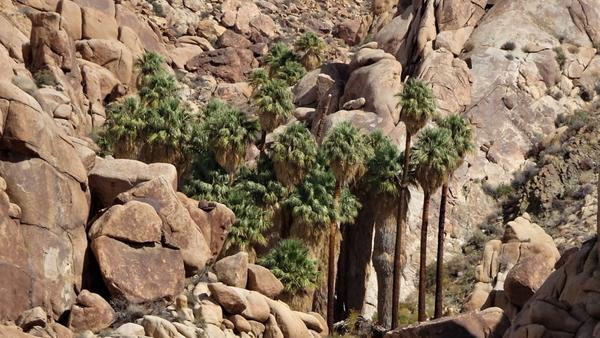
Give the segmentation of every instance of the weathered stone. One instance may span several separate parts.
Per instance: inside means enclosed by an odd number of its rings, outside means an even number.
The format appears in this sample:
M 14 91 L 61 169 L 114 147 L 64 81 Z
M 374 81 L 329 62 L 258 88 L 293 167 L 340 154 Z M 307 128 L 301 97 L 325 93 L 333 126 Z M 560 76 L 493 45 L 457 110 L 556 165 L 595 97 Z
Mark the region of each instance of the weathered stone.
M 20 328 L 16 326 L 8 326 L 0 325 L 0 338 L 34 338 L 36 337 L 22 332 Z
M 98 332 L 110 326 L 113 322 L 115 317 L 115 313 L 111 306 L 100 296 L 84 289 L 77 297 L 77 303 L 72 306 L 69 318 L 69 326 L 73 331 L 78 332 L 89 330 L 93 332 Z
M 93 240 L 101 236 L 107 236 L 124 242 L 145 243 L 160 243 L 161 239 L 161 235 L 162 221 L 152 206 L 148 204 L 136 201 L 132 201 L 122 205 L 116 205 L 110 208 L 95 221 L 88 232 L 89 239 Z
M 283 284 L 273 274 L 270 270 L 264 267 L 253 264 L 249 264 L 248 267 L 248 276 L 247 289 L 259 292 L 270 298 L 277 298 L 284 288 Z
M 90 187 L 94 198 L 97 199 L 101 207 L 108 207 L 114 204 L 114 200 L 120 193 L 125 192 L 143 182 L 149 181 L 158 177 L 165 177 L 171 185 L 173 189 L 177 190 L 177 171 L 173 165 L 165 163 L 160 163 L 146 164 L 139 161 L 124 159 L 107 159 L 97 158 L 96 163 L 89 175 Z
M 206 299 L 201 300 L 199 307 L 197 311 L 197 317 L 202 318 L 206 323 L 215 325 L 220 326 L 223 319 L 223 313 L 221 307 L 210 300 Z
M 234 324 L 235 328 L 238 332 L 245 332 L 247 333 L 252 331 L 252 327 L 250 324 L 243 316 L 239 315 L 234 315 L 227 318 Z
M 124 44 L 116 40 L 96 39 L 91 39 L 76 42 L 76 49 L 83 59 L 87 60 L 102 66 L 112 72 L 121 83 L 128 84 L 132 81 L 133 66 L 134 60 L 131 52 Z
M 179 248 L 185 264 L 188 274 L 192 274 L 197 271 L 202 270 L 211 258 L 211 254 L 209 244 L 205 239 L 201 231 L 191 217 L 187 210 L 177 197 L 172 185 L 163 175 L 150 181 L 142 183 L 130 190 L 121 194 L 116 198 L 121 202 L 138 201 L 150 204 L 156 211 L 162 220 L 163 228 L 163 240 L 165 244 Z
M 92 242 L 92 249 L 97 260 L 105 283 L 113 297 L 122 297 L 131 302 L 136 303 L 155 300 L 166 297 L 173 297 L 181 292 L 185 276 L 182 258 L 178 250 L 156 247 L 148 247 L 134 248 L 126 244 L 102 235 Z
M 225 285 L 221 283 L 210 283 L 208 286 L 211 292 L 211 297 L 217 301 L 225 310 L 231 314 L 239 314 L 243 312 L 248 306 L 246 299 L 242 293 L 238 289 L 231 287 Z
M 58 6 L 58 11 L 63 19 L 64 20 L 62 24 L 69 35 L 74 41 L 82 39 L 82 27 L 83 25 L 81 9 L 79 5 L 72 1 L 68 0 L 61 0 Z
M 118 328 L 112 333 L 116 335 L 127 336 L 141 336 L 145 335 L 145 331 L 144 327 L 138 324 L 132 323 L 127 323 L 118 327 Z
M 148 335 L 154 338 L 187 338 L 180 334 L 177 329 L 173 324 L 166 320 L 162 318 L 155 316 L 145 315 L 142 321 L 142 326 L 144 327 L 146 335 Z
M 270 308 L 266 297 L 258 292 L 250 291 L 245 298 L 247 305 L 246 309 L 240 314 L 246 318 L 246 319 L 253 320 L 260 322 L 265 322 L 269 317 L 270 312 Z
M 271 312 L 274 316 L 277 322 L 277 324 L 284 336 L 284 337 L 295 338 L 295 337 L 300 338 L 311 337 L 306 326 L 302 320 L 295 315 L 288 305 L 280 301 L 275 301 L 267 299 Z
M 99 10 L 89 7 L 82 7 L 82 37 L 85 39 L 101 39 L 118 40 L 118 26 L 114 16 L 110 16 Z
M 245 252 L 241 252 L 222 259 L 215 263 L 213 267 L 219 280 L 225 284 L 231 286 L 242 288 L 246 287 L 248 274 L 248 254 Z
M 225 81 L 233 83 L 238 82 L 243 82 L 249 72 L 257 67 L 258 63 L 254 56 L 252 51 L 248 49 L 240 49 L 228 47 L 205 52 L 191 59 L 186 65 L 186 70 L 197 72 L 202 75 L 212 75 Z
M 40 307 L 35 307 L 35 308 L 25 311 L 18 317 L 15 323 L 22 329 L 25 331 L 31 330 L 34 326 L 45 327 L 48 322 L 48 316 L 44 310 Z

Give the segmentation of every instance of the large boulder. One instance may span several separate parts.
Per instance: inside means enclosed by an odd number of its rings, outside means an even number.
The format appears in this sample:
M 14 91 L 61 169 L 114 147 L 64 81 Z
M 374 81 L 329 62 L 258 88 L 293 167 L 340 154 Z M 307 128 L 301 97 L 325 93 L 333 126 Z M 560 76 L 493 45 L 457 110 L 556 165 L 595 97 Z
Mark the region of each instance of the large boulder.
M 148 204 L 136 201 L 132 201 L 122 205 L 116 205 L 110 208 L 95 221 L 88 232 L 89 239 L 93 240 L 101 236 L 107 236 L 125 242 L 142 243 L 160 243 L 162 235 L 162 221 L 152 206 Z
M 270 312 L 270 308 L 266 297 L 258 292 L 251 291 L 246 294 L 245 300 L 247 305 L 245 310 L 240 314 L 246 318 L 246 319 L 261 322 L 265 322 L 269 317 Z
M 165 163 L 158 163 L 148 164 L 138 161 L 126 159 L 110 159 L 96 158 L 96 164 L 89 174 L 90 189 L 95 200 L 100 204 L 99 207 L 108 207 L 114 204 L 114 200 L 120 193 L 125 192 L 139 184 L 161 176 L 165 177 L 171 185 L 173 189 L 177 190 L 177 173 L 176 169 L 173 165 Z
M 191 59 L 186 65 L 186 70 L 196 72 L 201 75 L 212 75 L 225 81 L 232 83 L 245 81 L 247 74 L 258 66 L 258 62 L 254 57 L 252 50 L 228 47 L 205 52 Z
M 82 37 L 85 39 L 101 39 L 118 40 L 118 26 L 114 16 L 108 15 L 102 11 L 89 7 L 82 7 Z
M 10 326 L 0 325 L 0 338 L 34 338 L 36 337 L 29 334 L 24 333 L 19 327 L 15 326 Z
M 303 320 L 296 315 L 289 307 L 288 305 L 280 301 L 276 301 L 267 299 L 271 312 L 275 318 L 278 326 L 285 337 L 294 338 L 306 338 L 311 336 Z
M 253 1 L 243 0 L 225 0 L 222 4 L 221 10 L 223 14 L 220 22 L 226 27 L 230 27 L 242 34 L 249 37 L 255 33 L 270 38 L 276 34 L 277 30 L 275 23 L 271 17 L 262 13 L 258 7 Z
M 259 292 L 270 298 L 276 299 L 283 291 L 284 287 L 280 280 L 275 277 L 272 272 L 268 269 L 262 266 L 253 264 L 248 264 L 248 270 L 247 289 Z
M 501 338 L 508 327 L 510 323 L 504 315 L 502 310 L 498 308 L 491 308 L 480 312 L 472 312 L 451 317 L 434 320 L 400 329 L 387 333 L 385 338 L 418 338 L 422 337 L 433 338 L 444 338 L 448 337 L 457 338 Z
M 134 60 L 131 51 L 122 43 L 116 40 L 96 39 L 78 41 L 75 45 L 77 51 L 83 59 L 93 62 L 106 68 L 112 72 L 121 83 L 125 84 L 129 84 L 132 78 L 133 66 Z
M 242 289 L 227 286 L 221 283 L 212 283 L 208 285 L 208 286 L 211 293 L 211 297 L 217 301 L 228 313 L 233 314 L 241 314 L 248 306 L 245 295 L 246 291 Z
M 159 317 L 147 315 L 143 318 L 142 322 L 146 335 L 156 338 L 186 338 L 184 335 L 180 334 L 175 326 L 169 321 Z
M 115 318 L 115 313 L 111 306 L 100 296 L 84 289 L 77 297 L 77 303 L 72 306 L 69 318 L 69 326 L 73 331 L 78 332 L 89 330 L 93 332 L 98 332 L 110 326 L 113 322 Z
M 525 304 L 542 285 L 543 283 L 553 270 L 554 265 L 548 265 L 549 262 L 542 257 L 538 255 L 525 260 L 514 266 L 508 273 L 504 282 L 504 289 L 509 300 L 514 304 L 521 307 Z
M 222 282 L 227 285 L 242 288 L 246 287 L 248 274 L 248 254 L 245 252 L 240 252 L 234 255 L 226 257 L 216 262 L 213 267 L 220 282 Z
M 166 297 L 174 297 L 182 291 L 185 275 L 183 261 L 179 250 L 157 246 L 150 246 L 134 247 L 106 236 L 102 236 L 93 240 L 92 249 L 100 268 L 104 282 L 113 297 L 120 297 L 135 303 L 152 301 Z
M 163 244 L 180 249 L 188 274 L 191 274 L 204 268 L 206 264 L 212 257 L 208 242 L 206 241 L 202 232 L 194 221 L 185 207 L 177 197 L 172 185 L 165 177 L 161 176 L 150 181 L 142 183 L 130 190 L 120 194 L 117 198 L 120 202 L 125 203 L 131 201 L 140 201 L 151 205 L 156 211 L 162 220 Z

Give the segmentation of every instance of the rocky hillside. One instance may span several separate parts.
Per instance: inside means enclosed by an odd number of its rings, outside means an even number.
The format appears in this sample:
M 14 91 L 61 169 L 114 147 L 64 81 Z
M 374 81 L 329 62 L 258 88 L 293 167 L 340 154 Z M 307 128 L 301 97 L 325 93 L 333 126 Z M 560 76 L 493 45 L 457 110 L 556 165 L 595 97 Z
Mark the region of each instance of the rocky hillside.
M 227 239 L 238 234 L 234 206 L 208 201 L 182 192 L 191 163 L 149 163 L 108 157 L 100 136 L 111 122 L 111 104 L 124 102 L 144 89 L 144 73 L 137 62 L 150 52 L 165 58 L 165 73 L 178 80 L 178 94 L 191 118 L 201 119 L 207 104 L 216 98 L 255 116 L 253 70 L 269 64 L 269 54 L 278 41 L 291 47 L 304 32 L 313 32 L 326 43 L 322 66 L 302 74 L 293 85 L 293 116 L 281 123 L 290 126 L 298 121 L 310 127 L 318 141 L 342 122 L 348 122 L 367 134 L 379 129 L 402 148 L 406 131 L 396 102 L 409 76 L 431 84 L 440 116 L 457 113 L 471 121 L 475 130 L 475 148 L 450 180 L 446 250 L 446 262 L 464 261 L 447 267 L 448 282 L 478 283 L 467 307 L 479 310 L 513 265 L 529 266 L 512 252 L 533 246 L 540 237 L 552 248 L 548 266 L 535 280 L 534 292 L 553 269 L 559 253 L 583 244 L 594 232 L 597 198 L 595 190 L 600 92 L 600 6 L 599 0 L 473 0 L 374 1 L 190 0 L 0 0 L 0 243 L 0 322 L 0 337 L 68 337 L 90 330 L 83 335 L 172 337 L 223 336 L 305 337 L 329 334 L 323 320 L 327 287 L 324 278 L 304 298 L 282 293 L 279 279 L 253 261 L 274 247 L 286 229 L 276 228 L 248 256 L 232 252 Z M 353 191 L 362 206 L 353 223 L 340 227 L 336 284 L 336 319 L 359 315 L 374 321 L 391 307 L 390 272 L 382 267 L 392 266 L 394 233 L 386 229 L 374 243 L 381 204 L 358 187 Z M 501 306 L 478 314 L 483 331 L 509 317 L 514 335 L 542 336 L 540 326 L 572 337 L 581 323 L 593 328 L 593 309 L 587 309 L 587 317 L 535 294 L 529 303 L 520 295 Z M 411 188 L 401 293 L 402 303 L 413 303 L 418 279 L 420 225 L 424 194 L 420 188 Z M 568 312 L 573 322 L 559 329 L 531 314 L 548 304 Z M 430 262 L 434 261 L 440 193 L 433 196 L 428 243 Z M 471 285 L 463 285 L 458 292 L 450 289 L 445 313 L 458 312 Z M 260 150 L 254 143 L 245 148 L 247 167 L 260 168 Z M 522 237 L 517 227 L 534 222 L 549 234 Z M 310 248 L 322 276 L 327 256 L 320 248 Z M 554 273 L 577 279 L 567 264 Z M 265 143 L 271 143 L 283 128 L 264 134 Z M 482 253 L 485 259 L 478 270 L 464 263 L 479 259 Z M 504 232 L 503 241 L 482 242 Z M 567 302 L 577 305 L 581 300 L 573 295 Z M 276 298 L 285 299 L 298 313 Z M 457 321 L 472 321 L 468 315 Z

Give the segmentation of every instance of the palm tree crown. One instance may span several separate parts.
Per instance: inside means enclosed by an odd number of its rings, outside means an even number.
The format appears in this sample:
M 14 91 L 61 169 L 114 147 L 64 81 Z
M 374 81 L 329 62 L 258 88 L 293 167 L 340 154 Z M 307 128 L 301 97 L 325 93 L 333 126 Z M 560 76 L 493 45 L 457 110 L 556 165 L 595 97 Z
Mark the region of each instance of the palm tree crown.
M 296 41 L 295 46 L 296 51 L 302 54 L 301 61 L 305 68 L 309 70 L 315 69 L 317 67 L 322 63 L 322 53 L 326 46 L 322 39 L 318 37 L 315 33 L 311 32 L 306 32 Z
M 272 159 L 276 175 L 283 184 L 290 187 L 298 184 L 315 164 L 317 159 L 317 144 L 315 138 L 304 125 L 299 123 L 296 123 L 286 128 L 284 132 L 278 135 L 271 148 L 272 152 Z
M 145 76 L 156 73 L 163 70 L 163 64 L 166 60 L 159 54 L 154 52 L 150 52 L 142 55 L 142 57 L 137 60 L 134 66 L 140 71 L 141 75 Z
M 286 83 L 281 80 L 275 79 L 277 80 L 269 80 L 260 86 L 254 96 L 254 103 L 258 110 L 260 124 L 264 132 L 271 132 L 276 128 L 287 120 L 293 111 L 294 107 L 293 100 L 293 95 Z
M 400 180 L 402 176 L 402 170 L 403 156 L 396 145 L 392 143 L 391 139 L 378 130 L 369 136 L 369 141 L 370 145 L 373 150 L 373 156 L 368 163 L 368 168 L 365 180 L 370 190 L 378 194 L 384 194 L 392 196 L 398 196 L 400 189 Z
M 347 122 L 343 122 L 331 130 L 329 134 L 324 141 L 321 148 L 323 156 L 331 169 L 337 180 L 342 186 L 346 186 L 364 174 L 367 160 L 371 151 L 365 136 L 360 133 L 359 130 Z
M 468 153 L 474 150 L 473 135 L 473 129 L 471 125 L 468 121 L 457 114 L 453 114 L 445 118 L 440 119 L 437 123 L 439 127 L 447 129 L 451 132 L 451 137 L 453 141 L 454 148 L 459 158 L 463 158 Z
M 205 118 L 203 129 L 205 136 L 213 145 L 217 162 L 231 175 L 236 172 L 243 160 L 248 146 L 257 139 L 259 129 L 257 121 L 250 118 L 242 112 L 219 101 L 211 101 L 204 110 Z
M 458 159 L 457 153 L 453 146 L 452 134 L 448 129 L 436 127 L 424 129 L 419 139 L 413 149 L 411 158 L 412 164 L 415 168 L 415 174 L 417 180 L 425 192 L 430 194 L 442 185 L 447 172 L 456 166 Z
M 425 82 L 415 79 L 410 79 L 406 84 L 402 93 L 398 94 L 399 100 L 398 106 L 402 107 L 400 119 L 406 126 L 408 134 L 413 135 L 419 130 L 424 127 L 428 120 L 434 116 L 436 109 L 435 97 L 432 90 Z

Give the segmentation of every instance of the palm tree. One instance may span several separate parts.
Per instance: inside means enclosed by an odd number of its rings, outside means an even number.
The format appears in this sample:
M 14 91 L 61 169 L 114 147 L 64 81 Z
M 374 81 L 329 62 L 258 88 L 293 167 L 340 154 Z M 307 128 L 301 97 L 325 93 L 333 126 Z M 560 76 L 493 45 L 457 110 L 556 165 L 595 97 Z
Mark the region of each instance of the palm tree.
M 142 86 L 139 91 L 140 98 L 144 105 L 150 107 L 155 107 L 165 100 L 174 97 L 178 97 L 179 88 L 176 79 L 171 75 L 163 71 L 159 71 L 145 76 L 142 82 Z
M 322 63 L 323 56 L 322 54 L 326 46 L 322 39 L 312 32 L 306 32 L 296 41 L 295 46 L 296 51 L 302 54 L 300 61 L 305 68 L 310 71 L 319 67 Z
M 373 201 L 373 205 L 375 217 L 375 233 L 373 253 L 373 265 L 377 274 L 378 290 L 378 300 L 377 305 L 378 321 L 380 325 L 389 328 L 391 324 L 392 296 L 390 286 L 393 282 L 393 263 L 391 254 L 394 249 L 393 236 L 396 224 L 398 202 L 397 202 L 400 189 L 400 179 L 402 175 L 402 155 L 398 149 L 387 136 L 383 135 L 380 130 L 370 135 L 369 139 L 374 155 L 368 163 L 368 170 L 363 179 L 368 193 L 368 200 Z
M 448 172 L 445 172 L 441 195 L 439 219 L 438 240 L 437 262 L 436 269 L 436 282 L 435 305 L 434 318 L 439 318 L 442 316 L 443 298 L 443 270 L 444 250 L 445 232 L 446 210 L 448 190 L 448 184 L 453 174 L 462 164 L 466 155 L 474 149 L 473 136 L 473 129 L 468 121 L 456 114 L 437 121 L 438 127 L 450 130 L 454 148 L 458 157 L 455 167 L 450 167 Z
M 365 135 L 360 134 L 359 130 L 347 122 L 343 122 L 331 130 L 329 134 L 324 141 L 321 148 L 323 156 L 326 162 L 336 179 L 336 184 L 334 197 L 335 209 L 340 210 L 340 201 L 342 196 L 342 190 L 364 174 L 370 151 Z M 339 225 L 337 221 L 330 224 L 329 241 L 328 272 L 328 286 L 327 319 L 330 330 L 333 329 L 334 314 L 333 312 L 334 306 L 335 262 L 335 243 Z
M 296 123 L 286 128 L 286 130 L 277 137 L 271 148 L 272 160 L 276 175 L 280 182 L 287 187 L 295 186 L 301 182 L 309 171 L 315 164 L 317 160 L 317 151 L 318 147 L 315 138 L 306 127 L 300 123 Z
M 140 138 L 143 134 L 145 123 L 144 114 L 145 116 L 144 108 L 137 97 L 128 97 L 123 101 L 110 104 L 107 109 L 107 119 L 104 131 L 100 133 L 97 143 L 104 149 L 111 153 L 118 158 L 131 156 L 136 157 L 140 150 Z
M 405 151 L 404 164 L 403 168 L 409 168 L 411 144 L 411 139 L 420 129 L 424 127 L 429 119 L 435 114 L 436 106 L 434 95 L 431 89 L 428 85 L 421 81 L 416 79 L 410 79 L 405 85 L 403 92 L 397 95 L 399 98 L 398 106 L 402 107 L 400 115 L 400 120 L 405 124 L 406 130 Z M 404 207 L 405 196 L 408 194 L 408 180 L 409 182 L 408 170 L 404 170 L 401 182 L 400 199 L 400 204 L 398 211 L 395 246 L 394 257 L 394 274 L 392 304 L 392 329 L 398 328 L 401 271 L 402 269 L 402 254 L 404 251 L 404 246 L 402 242 L 404 231 L 406 224 L 406 211 Z
M 264 150 L 266 135 L 271 132 L 286 121 L 292 113 L 294 108 L 293 99 L 293 95 L 286 83 L 281 80 L 269 80 L 260 86 L 254 96 L 254 104 L 258 111 L 258 115 L 262 131 L 261 148 Z
M 273 44 L 265 58 L 265 62 L 269 68 L 269 76 L 274 77 L 278 70 L 285 65 L 288 61 L 298 61 L 297 56 L 284 44 L 280 42 Z
M 289 86 L 295 86 L 306 73 L 306 70 L 302 64 L 297 61 L 288 61 L 281 67 L 275 72 L 275 78 L 282 80 Z
M 216 160 L 227 172 L 232 184 L 235 174 L 245 158 L 247 147 L 256 140 L 259 129 L 257 121 L 249 117 L 240 111 L 219 101 L 211 101 L 204 110 L 205 118 L 203 127 L 203 131 L 207 140 L 212 144 Z
M 420 322 L 426 320 L 426 306 L 425 302 L 426 288 L 426 266 L 427 244 L 427 236 L 429 217 L 429 207 L 431 196 L 444 182 L 445 178 L 458 161 L 458 155 L 453 145 L 452 135 L 449 129 L 439 128 L 428 128 L 423 131 L 413 150 L 412 159 L 412 165 L 414 165 L 416 179 L 422 188 L 424 193 L 420 248 L 419 290 L 418 295 L 418 319 Z
M 269 77 L 268 73 L 263 68 L 259 68 L 259 69 L 254 70 L 251 74 L 248 82 L 252 89 L 252 94 L 255 95 L 258 91 L 264 85 L 270 80 Z
M 157 53 L 153 52 L 147 52 L 135 62 L 135 66 L 140 72 L 138 79 L 138 86 L 141 82 L 146 76 L 160 72 L 164 70 L 163 66 L 165 61 L 164 57 Z

